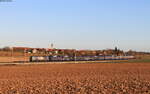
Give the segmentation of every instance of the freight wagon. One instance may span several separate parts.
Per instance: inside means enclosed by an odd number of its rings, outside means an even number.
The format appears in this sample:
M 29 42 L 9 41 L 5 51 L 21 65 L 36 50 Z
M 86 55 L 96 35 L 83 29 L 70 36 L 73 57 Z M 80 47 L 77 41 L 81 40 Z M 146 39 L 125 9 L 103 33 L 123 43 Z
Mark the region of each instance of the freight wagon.
M 124 60 L 135 59 L 135 57 L 133 56 L 78 56 L 74 57 L 64 56 L 31 56 L 30 58 L 30 62 L 57 62 L 61 61 L 59 62 L 66 61 L 89 61 L 104 60 Z

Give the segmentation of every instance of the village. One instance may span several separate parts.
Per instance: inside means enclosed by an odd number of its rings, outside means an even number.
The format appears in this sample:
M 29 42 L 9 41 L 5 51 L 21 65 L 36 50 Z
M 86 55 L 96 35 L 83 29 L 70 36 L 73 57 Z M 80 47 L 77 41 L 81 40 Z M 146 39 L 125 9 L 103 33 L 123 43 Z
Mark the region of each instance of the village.
M 21 47 L 5 47 L 0 49 L 0 62 L 19 62 L 23 61 L 26 62 L 33 61 L 30 59 L 35 58 L 40 58 L 42 57 L 43 59 L 48 58 L 51 56 L 51 57 L 55 57 L 55 60 L 58 60 L 58 57 L 60 61 L 64 60 L 69 61 L 69 60 L 73 61 L 74 60 L 78 60 L 78 59 L 83 61 L 90 60 L 97 60 L 114 59 L 124 59 L 131 58 L 131 56 L 135 58 L 141 58 L 141 56 L 145 55 L 149 55 L 149 53 L 144 52 L 140 52 L 132 51 L 130 50 L 126 52 L 122 50 L 121 50 L 116 47 L 114 49 L 96 50 L 85 50 L 67 49 L 59 49 L 51 47 L 52 48 L 39 48 Z M 98 57 L 95 59 L 93 59 L 93 57 Z M 83 58 L 84 56 L 84 59 L 80 59 Z M 49 61 L 47 59 L 45 60 Z M 60 58 L 61 56 L 61 60 Z
M 38 48 L 22 47 L 5 47 L 0 49 L 0 54 L 1 52 L 0 56 L 11 56 L 13 53 L 15 57 L 19 52 L 21 56 L 22 55 L 25 55 L 23 54 L 30 55 L 65 55 L 72 56 L 75 52 L 77 56 L 81 56 L 90 55 L 88 56 L 92 55 L 96 56 L 103 55 L 115 55 L 119 56 L 124 55 L 133 55 L 138 53 L 133 51 L 124 52 L 123 50 L 119 50 L 117 47 L 114 49 L 97 50 L 84 50 L 68 49 L 64 49 L 48 48 Z

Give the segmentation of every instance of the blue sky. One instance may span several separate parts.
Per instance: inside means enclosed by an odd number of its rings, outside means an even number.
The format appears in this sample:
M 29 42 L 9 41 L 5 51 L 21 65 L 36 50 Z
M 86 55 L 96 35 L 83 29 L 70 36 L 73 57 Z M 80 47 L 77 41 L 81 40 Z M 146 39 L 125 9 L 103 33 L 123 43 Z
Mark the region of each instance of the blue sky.
M 13 0 L 13 2 L 0 2 L 0 47 L 7 46 L 18 46 L 41 47 L 48 47 L 52 42 L 56 48 L 65 48 L 88 49 L 100 49 L 113 48 L 117 46 L 121 49 L 126 50 L 131 49 L 141 51 L 150 51 L 150 42 L 149 44 L 150 39 L 149 34 L 150 36 L 150 0 Z

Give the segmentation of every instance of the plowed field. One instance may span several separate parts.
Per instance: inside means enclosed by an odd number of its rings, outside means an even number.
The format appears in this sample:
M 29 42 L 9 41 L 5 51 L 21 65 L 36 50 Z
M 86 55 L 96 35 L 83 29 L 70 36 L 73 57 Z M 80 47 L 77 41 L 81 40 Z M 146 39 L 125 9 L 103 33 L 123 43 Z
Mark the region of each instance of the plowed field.
M 97 63 L 93 64 L 56 64 L 34 65 L 27 65 L 7 66 L 0 66 L 0 94 L 150 94 L 150 63 L 98 63 L 100 64 Z

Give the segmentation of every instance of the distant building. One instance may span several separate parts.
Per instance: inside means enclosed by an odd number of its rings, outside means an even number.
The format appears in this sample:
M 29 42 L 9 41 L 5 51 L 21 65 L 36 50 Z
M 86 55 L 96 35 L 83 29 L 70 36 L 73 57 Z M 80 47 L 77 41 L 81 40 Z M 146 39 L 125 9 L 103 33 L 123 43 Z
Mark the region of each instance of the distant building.
M 37 49 L 33 49 L 32 52 L 33 53 L 37 53 Z

